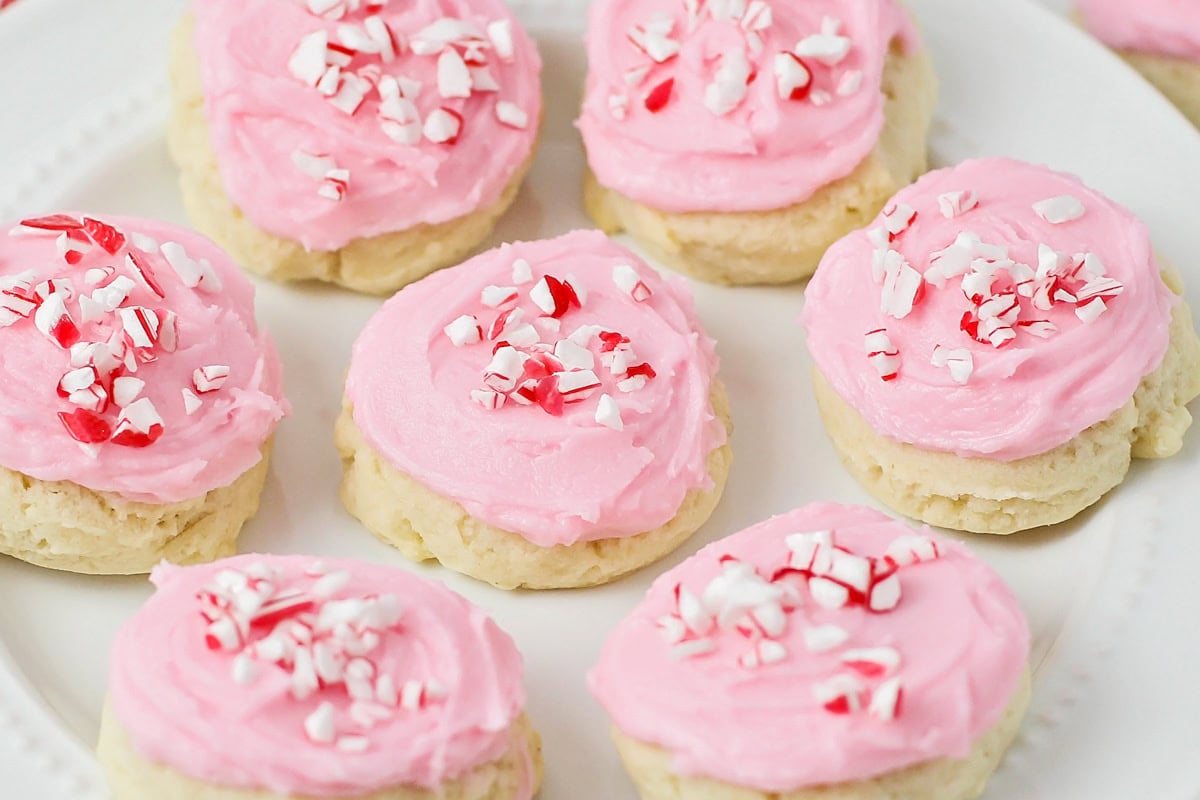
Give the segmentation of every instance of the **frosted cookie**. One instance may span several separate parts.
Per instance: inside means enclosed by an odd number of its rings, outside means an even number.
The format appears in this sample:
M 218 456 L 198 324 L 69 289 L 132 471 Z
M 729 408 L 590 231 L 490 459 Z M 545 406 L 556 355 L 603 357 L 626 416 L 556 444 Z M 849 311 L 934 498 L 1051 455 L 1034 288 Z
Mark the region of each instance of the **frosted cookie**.
M 1067 520 L 1123 481 L 1132 457 L 1161 458 L 1177 453 L 1192 419 L 1184 405 L 1200 394 L 1200 345 L 1175 272 L 1162 270 L 1145 226 L 1129 212 L 1070 176 L 1016 161 L 989 158 L 933 173 L 898 194 L 871 228 L 849 235 L 830 250 L 806 292 L 803 320 L 815 365 L 816 396 L 829 434 L 850 471 L 878 498 L 896 510 L 931 523 L 975 532 L 1008 533 Z
M 1200 126 L 1200 10 L 1184 0 L 1147 0 L 1137 3 L 1126 0 L 1076 0 L 1079 15 L 1085 27 L 1095 36 L 1119 52 L 1121 56 L 1161 91 L 1195 124 Z
M 541 741 L 525 715 L 521 657 L 512 640 L 480 610 L 442 586 L 397 569 L 355 562 L 322 562 L 310 557 L 248 555 L 198 567 L 158 566 L 151 575 L 158 591 L 119 631 L 111 649 L 109 692 L 101 723 L 98 754 L 115 800 L 160 800 L 167 798 L 238 800 L 341 798 L 360 800 L 531 800 L 542 782 Z
M 242 524 L 256 512 L 267 472 L 269 446 L 276 424 L 288 411 L 275 347 L 254 321 L 254 289 L 224 253 L 202 236 L 161 222 L 132 218 L 58 214 L 24 221 L 0 235 L 0 527 L 0 552 L 43 566 L 76 572 L 117 574 L 146 572 L 163 559 L 185 564 L 233 554 Z
M 448 567 L 503 588 L 556 588 L 600 584 L 645 565 L 676 548 L 708 519 L 721 495 L 731 463 L 728 408 L 712 340 L 703 332 L 684 281 L 661 278 L 635 256 L 596 232 L 577 231 L 553 240 L 506 245 L 406 288 L 384 305 L 355 344 L 336 438 L 345 468 L 341 494 L 346 507 L 374 533 L 414 560 L 436 559 Z
M 979 796 L 1017 732 L 1029 700 L 1028 629 L 1016 598 L 991 569 L 960 545 L 934 536 L 927 528 L 916 532 L 871 509 L 823 503 L 778 516 L 712 544 L 655 582 L 642 602 L 610 635 L 589 681 L 593 693 L 610 716 L 618 749 L 643 800 L 838 800 L 856 798 L 967 800 Z
M 580 127 L 587 152 L 586 206 L 598 225 L 610 233 L 625 230 L 650 253 L 672 267 L 703 280 L 728 284 L 785 283 L 810 276 L 828 245 L 869 221 L 893 193 L 926 170 L 926 137 L 936 95 L 934 72 L 905 10 L 893 0 L 868 3 L 846 0 L 793 3 L 759 0 L 598 0 L 591 7 L 587 44 L 589 71 Z
M 419 3 L 373 0 L 196 0 L 174 38 L 172 65 L 173 102 L 167 141 L 180 168 L 184 204 L 194 224 L 228 249 L 245 268 L 278 280 L 318 279 L 368 293 L 388 293 L 436 269 L 455 263 L 485 240 L 514 199 L 533 158 L 541 113 L 540 62 L 536 47 L 500 0 L 431 0 Z

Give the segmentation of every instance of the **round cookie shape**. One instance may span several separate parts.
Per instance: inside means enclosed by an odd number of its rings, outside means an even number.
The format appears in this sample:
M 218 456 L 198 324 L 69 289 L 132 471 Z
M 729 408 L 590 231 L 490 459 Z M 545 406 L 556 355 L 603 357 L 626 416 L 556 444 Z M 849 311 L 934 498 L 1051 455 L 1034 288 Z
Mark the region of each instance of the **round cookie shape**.
M 440 0 L 418 3 L 372 0 L 333 2 L 277 0 L 207 0 L 191 4 L 195 25 L 192 42 L 198 55 L 212 145 L 226 194 L 258 228 L 316 251 L 335 251 L 356 240 L 459 219 L 496 202 L 532 154 L 541 113 L 540 61 L 535 45 L 500 0 Z
M 231 484 L 262 461 L 264 448 L 288 406 L 282 395 L 281 366 L 272 342 L 255 324 L 253 287 L 220 249 L 196 233 L 151 220 L 68 213 L 24 220 L 0 236 L 0 424 L 0 467 L 43 481 L 63 481 L 139 503 L 163 504 L 189 500 Z
M 634 255 L 593 231 L 577 231 L 553 240 L 505 245 L 408 287 L 385 304 L 356 341 L 345 396 L 363 437 L 389 464 L 435 492 L 460 504 L 470 515 L 544 548 L 636 535 L 662 526 L 676 515 L 689 492 L 713 489 L 707 459 L 726 442 L 726 432 L 711 403 L 718 363 L 713 342 L 703 332 L 684 281 L 660 277 Z
M 832 0 L 798 3 L 735 0 L 602 0 L 591 5 L 588 38 L 589 75 L 580 126 L 588 152 L 588 163 L 600 184 L 655 209 L 668 212 L 747 212 L 779 209 L 806 201 L 820 188 L 851 174 L 875 148 L 884 124 L 883 72 L 886 58 L 896 42 L 905 53 L 915 52 L 919 41 L 906 12 L 893 0 L 871 3 Z
M 1076 0 L 1076 5 L 1085 26 L 1091 33 L 1112 47 L 1137 53 L 1174 57 L 1193 62 L 1200 62 L 1200 15 L 1194 5 L 1184 0 L 1149 0 L 1145 2 L 1131 3 L 1118 0 Z
M 116 778 L 123 736 L 141 759 L 179 774 L 182 779 L 234 790 L 277 793 L 291 797 L 361 797 L 403 788 L 436 792 L 484 766 L 513 755 L 514 734 L 523 724 L 522 658 L 511 640 L 480 610 L 442 586 L 398 569 L 356 562 L 254 554 L 187 569 L 163 564 L 152 573 L 157 593 L 119 630 L 110 655 L 110 702 L 101 739 L 101 759 Z M 517 777 L 507 776 L 511 791 L 486 796 L 529 800 L 540 778 L 535 734 L 518 739 Z
M 1130 213 L 1071 176 L 1007 159 L 983 159 L 932 173 L 898 194 L 870 228 L 851 234 L 830 249 L 807 290 L 802 319 L 817 369 L 833 390 L 880 436 L 927 450 L 1008 462 L 1051 451 L 1125 407 L 1145 377 L 1163 363 L 1176 297 L 1163 281 L 1146 227 Z
M 1029 632 L 1017 601 L 997 575 L 959 544 L 934 536 L 926 527 L 917 532 L 871 509 L 820 502 L 773 518 L 712 544 L 656 581 L 641 604 L 613 631 L 589 680 L 592 691 L 614 721 L 618 737 L 665 751 L 673 775 L 738 787 L 743 793 L 714 791 L 703 796 L 810 796 L 802 790 L 865 781 L 944 759 L 964 759 L 988 732 L 1015 713 L 1006 737 L 1010 740 L 1023 707 Z M 933 796 L 900 792 L 891 796 Z

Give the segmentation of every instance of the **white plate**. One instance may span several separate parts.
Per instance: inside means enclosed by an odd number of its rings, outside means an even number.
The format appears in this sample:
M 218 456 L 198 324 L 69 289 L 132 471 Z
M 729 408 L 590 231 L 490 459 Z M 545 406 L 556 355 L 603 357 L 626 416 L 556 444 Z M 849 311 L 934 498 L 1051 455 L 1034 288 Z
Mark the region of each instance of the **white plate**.
M 1191 673 L 1200 659 L 1200 637 L 1182 615 L 1199 606 L 1200 538 L 1194 533 L 1200 438 L 1197 430 L 1182 455 L 1168 463 L 1140 464 L 1117 494 L 1069 526 L 1006 540 L 972 537 L 971 546 L 1000 569 L 1019 593 L 1033 623 L 1036 698 L 1024 732 L 988 793 L 988 798 L 1194 798 L 1200 783 L 1200 764 L 1186 758 L 1200 734 L 1200 702 Z M 583 678 L 609 628 L 632 607 L 653 577 L 707 541 L 816 498 L 866 502 L 866 497 L 842 471 L 815 415 L 797 314 L 803 297 L 799 288 L 733 290 L 699 286 L 698 307 L 719 344 L 737 425 L 734 444 L 737 461 L 724 503 L 702 533 L 663 564 L 610 587 L 578 592 L 506 594 L 437 568 L 411 567 L 451 585 L 488 609 L 516 637 L 527 658 L 531 712 L 547 740 L 548 776 L 543 796 L 552 800 L 616 800 L 634 797 L 607 739 L 605 719 L 584 690 Z M 1007 153 L 1077 172 L 1146 217 L 1162 250 L 1190 272 L 1192 287 L 1200 287 L 1200 235 L 1191 194 L 1200 183 L 1200 138 L 1102 48 L 1024 0 L 910 0 L 922 19 L 944 83 L 933 151 L 941 164 L 976 155 Z M 184 222 L 163 144 L 165 42 L 182 0 L 109 0 L 103 3 L 31 0 L 0 17 L 0 47 L 10 66 L 0 90 L 6 120 L 0 126 L 0 219 L 57 208 L 148 214 Z M 144 579 L 89 578 L 43 571 L 8 559 L 0 562 L 0 795 L 25 800 L 75 800 L 105 796 L 90 750 L 106 680 L 106 649 L 112 633 L 151 591 Z M 246 530 L 243 549 L 353 556 L 409 567 L 343 512 L 335 497 L 340 468 L 330 440 L 350 343 L 378 302 L 332 290 L 263 285 L 258 307 L 282 349 L 295 416 L 283 426 L 263 512 Z M 527 0 L 519 5 L 544 45 L 549 112 L 543 150 L 528 186 L 495 239 L 543 237 L 587 224 L 578 203 L 582 160 L 572 123 L 583 68 L 578 4 Z

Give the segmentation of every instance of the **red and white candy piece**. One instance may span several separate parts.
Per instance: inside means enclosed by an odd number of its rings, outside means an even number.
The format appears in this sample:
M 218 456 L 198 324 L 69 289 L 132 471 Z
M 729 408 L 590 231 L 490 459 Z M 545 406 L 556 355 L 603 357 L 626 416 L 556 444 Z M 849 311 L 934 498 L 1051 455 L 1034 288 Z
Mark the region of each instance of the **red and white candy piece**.
M 628 30 L 627 37 L 632 44 L 655 62 L 661 64 L 674 58 L 680 53 L 681 45 L 672 35 L 675 25 L 674 17 L 660 13 L 644 25 L 636 25 Z
M 739 659 L 739 663 L 743 668 L 752 669 L 781 662 L 787 658 L 787 649 L 780 643 L 770 639 L 762 639 L 755 642 L 752 649 L 743 654 Z
M 827 680 L 813 685 L 813 693 L 815 698 L 828 712 L 836 714 L 848 714 L 861 710 L 868 700 L 866 685 L 855 676 L 847 674 L 838 674 Z
M 60 293 L 55 293 L 43 299 L 34 312 L 34 322 L 37 329 L 63 349 L 68 349 L 80 339 L 80 330 L 68 312 L 66 305 L 66 296 Z
M 890 543 L 885 552 L 885 558 L 893 564 L 900 567 L 936 560 L 941 557 L 940 548 L 935 540 L 927 536 L 913 534 L 898 537 Z
M 802 632 L 806 648 L 810 653 L 823 653 L 837 648 L 848 640 L 849 634 L 846 630 L 838 626 L 830 624 L 807 627 Z
M 460 347 L 480 342 L 483 337 L 483 330 L 477 318 L 473 315 L 463 314 L 444 327 L 443 331 L 455 347 Z
M 917 217 L 917 212 L 913 207 L 903 203 L 892 202 L 887 205 L 883 211 L 881 216 L 884 228 L 893 240 L 907 230 L 915 221 Z
M 635 268 L 628 264 L 618 264 L 613 267 L 612 279 L 620 290 L 636 302 L 646 302 L 654 293 L 641 277 Z
M 794 53 L 788 52 L 782 52 L 775 55 L 773 65 L 776 81 L 777 92 L 780 99 L 785 100 L 800 101 L 808 97 L 811 91 L 813 80 L 812 71 L 800 57 Z
M 909 315 L 920 298 L 924 280 L 921 274 L 909 264 L 899 252 L 891 249 L 886 255 L 884 262 L 884 280 L 881 294 L 880 311 L 899 320 Z
M 193 371 L 192 382 L 194 390 L 201 395 L 218 391 L 224 386 L 231 373 L 230 367 L 225 365 L 207 365 Z
M 876 370 L 882 380 L 886 382 L 895 380 L 898 376 L 901 362 L 898 349 L 894 346 L 885 328 L 868 332 L 865 336 L 864 348 L 869 362 Z
M 422 128 L 425 138 L 434 143 L 452 145 L 456 144 L 463 128 L 463 116 L 457 111 L 447 107 L 441 107 L 433 110 L 427 117 Z
M 960 216 L 978 207 L 979 201 L 974 192 L 970 190 L 961 190 L 942 194 L 938 198 L 939 209 L 945 218 L 952 219 Z
M 868 678 L 882 677 L 894 673 L 900 664 L 901 658 L 899 652 L 890 647 L 876 647 L 845 650 L 840 656 L 841 662 L 848 668 Z
M 115 445 L 139 448 L 149 446 L 159 439 L 164 431 L 163 421 L 151 399 L 142 397 L 121 410 L 111 441 Z

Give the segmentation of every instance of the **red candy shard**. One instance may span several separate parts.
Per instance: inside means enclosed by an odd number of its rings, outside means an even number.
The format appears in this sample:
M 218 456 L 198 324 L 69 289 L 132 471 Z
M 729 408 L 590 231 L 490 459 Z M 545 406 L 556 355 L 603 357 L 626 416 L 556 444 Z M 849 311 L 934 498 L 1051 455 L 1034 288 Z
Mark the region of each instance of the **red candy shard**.
M 667 105 L 671 97 L 674 84 L 674 78 L 669 78 L 653 88 L 647 95 L 645 99 L 645 106 L 652 113 L 656 113 Z
M 538 382 L 535 397 L 538 403 L 545 412 L 553 416 L 561 416 L 564 408 L 564 396 L 558 391 L 558 378 L 552 375 Z
M 621 345 L 630 343 L 631 341 L 628 337 L 616 332 L 603 331 L 599 333 L 599 337 L 602 343 L 601 352 L 611 352 Z
M 59 417 L 69 434 L 78 442 L 85 444 L 96 444 L 108 441 L 111 434 L 111 426 L 97 414 L 83 409 L 77 409 L 71 413 L 60 412 Z
M 161 286 L 158 282 L 152 268 L 143 255 L 132 249 L 127 255 L 129 263 L 145 285 L 159 298 L 165 298 L 165 294 Z
M 850 713 L 851 707 L 849 698 L 845 696 L 840 696 L 823 705 L 829 713 L 844 715 Z
M 84 227 L 84 223 L 68 215 L 62 214 L 55 214 L 41 217 L 23 220 L 19 224 L 24 227 L 52 231 L 64 231 L 77 230 Z
M 82 226 L 95 243 L 111 255 L 118 253 L 124 246 L 127 238 L 114 227 L 89 217 L 85 217 Z
M 147 433 L 139 432 L 130 428 L 120 432 L 110 440 L 115 445 L 136 448 L 143 448 L 154 444 L 163 434 L 163 426 L 159 424 L 153 424 Z
M 63 316 L 54 324 L 50 331 L 50 336 L 62 349 L 68 349 L 80 340 L 80 332 L 77 326 L 69 316 Z
M 562 318 L 573 305 L 577 309 L 582 307 L 577 294 L 571 285 L 552 276 L 546 275 L 545 280 L 556 308 L 549 316 L 556 318 Z
M 656 371 L 647 363 L 644 363 L 628 367 L 626 377 L 643 376 L 648 379 L 652 379 L 656 377 Z

